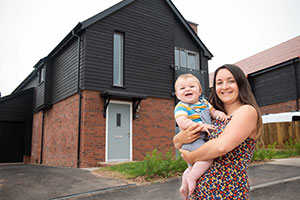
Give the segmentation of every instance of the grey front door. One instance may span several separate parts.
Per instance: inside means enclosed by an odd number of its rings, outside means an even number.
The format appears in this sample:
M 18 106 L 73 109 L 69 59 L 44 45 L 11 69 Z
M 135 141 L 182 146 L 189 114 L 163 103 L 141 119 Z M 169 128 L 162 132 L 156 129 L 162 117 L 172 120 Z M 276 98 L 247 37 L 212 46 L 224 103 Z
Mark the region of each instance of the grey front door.
M 131 125 L 130 110 L 131 104 L 123 104 L 115 103 L 111 102 L 108 107 L 107 128 L 107 162 L 122 161 L 130 161 L 131 147 Z

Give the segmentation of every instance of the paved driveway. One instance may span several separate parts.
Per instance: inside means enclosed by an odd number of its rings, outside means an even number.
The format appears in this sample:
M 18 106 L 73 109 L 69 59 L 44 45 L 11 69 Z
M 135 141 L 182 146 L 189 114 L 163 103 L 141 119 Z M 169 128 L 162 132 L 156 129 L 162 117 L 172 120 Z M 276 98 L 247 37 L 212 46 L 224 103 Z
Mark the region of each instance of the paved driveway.
M 141 200 L 180 200 L 180 196 L 178 190 L 182 181 L 180 177 L 169 179 L 167 182 L 161 183 L 138 185 L 127 184 L 126 182 L 114 179 L 101 178 L 86 170 L 44 166 L 38 165 L 11 164 L 7 165 L 3 164 L 0 167 L 0 199 L 11 200 L 20 200 L 51 199 L 55 200 L 70 199 L 93 200 L 101 199 L 102 200 Z M 300 196 L 300 158 L 295 159 L 286 159 L 276 160 L 270 163 L 250 166 L 249 173 L 249 178 L 251 189 L 250 194 L 251 200 L 282 200 L 286 199 L 291 200 L 298 200 Z
M 104 190 L 108 188 L 121 187 L 128 185 L 126 182 L 114 179 L 103 178 L 99 178 L 89 171 L 80 169 L 53 167 L 38 165 L 12 164 L 0 164 L 0 200 L 30 200 L 53 199 L 60 197 L 83 193 L 98 190 Z

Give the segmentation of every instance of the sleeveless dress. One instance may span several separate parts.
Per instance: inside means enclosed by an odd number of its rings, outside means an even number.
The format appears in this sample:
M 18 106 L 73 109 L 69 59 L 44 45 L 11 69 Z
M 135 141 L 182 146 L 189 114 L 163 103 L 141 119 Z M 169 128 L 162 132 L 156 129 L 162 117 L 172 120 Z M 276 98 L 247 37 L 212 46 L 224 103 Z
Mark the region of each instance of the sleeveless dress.
M 249 198 L 248 194 L 249 190 L 248 176 L 247 172 L 249 163 L 250 163 L 252 158 L 255 145 L 255 140 L 251 138 L 247 138 L 247 139 L 234 149 L 226 154 L 215 159 L 213 163 L 210 167 L 198 180 L 193 194 L 188 198 L 193 199 L 212 199 L 216 200 L 231 199 L 247 199 Z M 217 128 L 213 130 L 209 136 L 209 140 L 216 138 L 221 134 L 226 126 L 229 122 L 231 118 L 229 118 L 225 123 L 221 121 L 217 120 L 212 124 Z

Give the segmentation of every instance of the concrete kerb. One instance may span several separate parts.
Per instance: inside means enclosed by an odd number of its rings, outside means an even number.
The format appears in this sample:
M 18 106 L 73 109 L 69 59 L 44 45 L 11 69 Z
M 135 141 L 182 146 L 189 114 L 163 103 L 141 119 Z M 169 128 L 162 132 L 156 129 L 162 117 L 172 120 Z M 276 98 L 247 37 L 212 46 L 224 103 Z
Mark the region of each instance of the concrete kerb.
M 85 192 L 69 195 L 53 198 L 50 199 L 52 200 L 62 200 L 78 198 L 89 197 L 89 196 L 100 195 L 105 193 L 114 192 L 117 190 L 127 188 L 136 186 L 136 184 L 130 184 L 126 185 L 118 186 L 115 187 L 105 188 L 97 190 L 96 190 Z
M 262 188 L 267 187 L 273 186 L 275 185 L 284 183 L 292 181 L 299 180 L 300 178 L 300 176 L 295 177 L 286 179 L 278 180 L 279 181 L 274 181 L 263 184 L 261 184 L 253 186 L 250 187 L 250 191 L 251 191 Z

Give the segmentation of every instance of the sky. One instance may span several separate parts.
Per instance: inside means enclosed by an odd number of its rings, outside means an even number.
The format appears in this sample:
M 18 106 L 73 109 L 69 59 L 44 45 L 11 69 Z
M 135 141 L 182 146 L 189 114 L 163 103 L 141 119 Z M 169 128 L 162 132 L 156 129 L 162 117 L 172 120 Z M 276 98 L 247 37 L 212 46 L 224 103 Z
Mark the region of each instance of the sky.
M 197 0 L 171 0 L 186 20 L 191 21 L 198 24 L 198 36 L 205 45 L 214 56 L 209 62 L 209 72 L 213 72 L 218 67 L 226 63 L 234 63 L 267 49 L 300 35 L 300 0 Z M 0 0 L 0 90 L 2 97 L 10 94 L 32 71 L 35 64 L 42 58 L 48 55 L 69 32 L 78 24 L 121 1 L 118 0 L 25 0 Z

